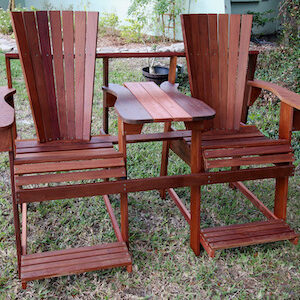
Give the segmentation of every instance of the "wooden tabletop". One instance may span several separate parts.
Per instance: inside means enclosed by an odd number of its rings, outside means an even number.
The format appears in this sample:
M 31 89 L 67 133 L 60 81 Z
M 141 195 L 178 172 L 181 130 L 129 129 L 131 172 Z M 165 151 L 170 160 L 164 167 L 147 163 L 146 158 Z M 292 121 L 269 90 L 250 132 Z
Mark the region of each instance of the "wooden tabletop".
M 164 82 L 160 87 L 153 82 L 126 82 L 123 87 L 115 85 L 111 85 L 107 88 L 113 91 L 117 98 L 115 105 L 116 110 L 124 122 L 130 124 L 139 124 L 153 122 L 182 121 L 199 121 L 213 118 L 215 114 L 215 111 L 199 99 L 192 98 L 178 92 L 176 86 L 168 82 Z

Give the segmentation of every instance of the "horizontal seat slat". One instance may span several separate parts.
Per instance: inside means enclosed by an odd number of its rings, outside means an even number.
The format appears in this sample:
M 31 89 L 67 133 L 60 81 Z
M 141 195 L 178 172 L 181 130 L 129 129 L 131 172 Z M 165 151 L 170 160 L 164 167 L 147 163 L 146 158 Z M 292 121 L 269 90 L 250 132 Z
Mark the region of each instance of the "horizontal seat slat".
M 216 168 L 229 167 L 240 166 L 251 165 L 268 164 L 277 163 L 292 162 L 294 161 L 294 157 L 292 153 L 289 153 L 285 154 L 281 154 L 269 155 L 254 157 L 246 157 L 229 159 L 211 160 L 205 160 L 205 164 L 206 168 Z
M 22 273 L 31 272 L 48 269 L 64 267 L 68 267 L 74 265 L 90 263 L 97 261 L 103 261 L 115 259 L 121 259 L 125 256 L 129 258 L 130 257 L 125 246 L 124 249 L 120 248 L 116 250 L 112 249 L 110 252 L 106 251 L 102 251 L 102 253 L 95 254 L 93 257 L 90 252 L 86 252 L 82 255 L 77 257 L 69 258 L 71 255 L 56 256 L 55 260 L 43 262 L 35 264 L 30 263 L 26 266 L 22 265 Z
M 230 234 L 211 237 L 206 237 L 206 240 L 211 243 L 213 243 L 223 241 L 233 240 L 242 238 L 255 237 L 265 235 L 270 235 L 288 232 L 290 232 L 290 230 L 288 226 L 284 227 L 276 228 L 270 228 L 259 231 L 258 230 L 248 231 L 237 233 L 231 232 Z
M 244 226 L 236 227 L 234 227 L 224 226 L 225 230 L 221 230 L 222 227 L 214 229 L 216 231 L 206 232 L 203 229 L 202 232 L 203 236 L 206 238 L 210 238 L 219 236 L 223 236 L 227 234 L 226 232 L 229 232 L 228 235 L 235 234 L 243 233 L 247 232 L 256 231 L 263 227 L 265 229 L 284 228 L 288 228 L 288 225 L 284 222 L 278 222 L 264 221 L 266 222 L 256 223 L 258 224 L 253 223 L 249 223 L 249 226 L 245 226 L 243 223 Z
M 125 242 L 115 242 L 113 243 L 109 243 L 91 246 L 80 247 L 74 248 L 65 249 L 61 250 L 49 251 L 31 254 L 24 255 L 23 254 L 21 259 L 22 261 L 31 260 L 39 258 L 51 257 L 56 256 L 65 255 L 69 254 L 87 252 L 97 250 L 108 249 L 126 246 Z
M 62 151 L 44 152 L 29 154 L 17 154 L 15 160 L 15 165 L 35 163 L 50 162 L 66 161 L 79 160 L 87 160 L 101 158 L 114 158 L 123 157 L 123 154 L 119 152 L 112 148 L 105 148 L 101 149 L 92 149 L 76 150 Z
M 277 241 L 294 239 L 299 236 L 281 219 L 273 220 L 261 221 L 243 224 L 236 224 L 227 226 L 223 226 L 211 228 L 201 229 L 201 238 L 203 245 L 213 250 L 223 249 L 237 247 L 250 245 Z
M 281 224 L 286 224 L 283 220 L 279 219 L 276 220 L 260 221 L 248 223 L 246 224 L 235 224 L 222 226 L 205 228 L 200 231 L 204 234 L 204 235 L 210 233 L 217 232 L 221 232 L 230 230 L 235 229 L 242 229 L 254 227 L 263 226 L 269 226 L 273 224 L 278 224 L 278 226 L 281 226 Z
M 24 176 L 16 176 L 15 182 L 17 186 L 36 184 L 50 183 L 59 182 L 65 182 L 83 180 L 101 179 L 108 178 L 120 178 L 126 176 L 126 172 L 124 167 L 120 168 L 115 168 L 100 170 L 92 171 L 76 172 L 68 173 L 48 174 L 44 174 Z
M 131 258 L 125 243 L 121 242 L 85 247 L 38 253 L 27 255 L 21 257 L 21 281 L 27 281 L 44 278 L 74 274 L 90 271 L 109 268 L 132 265 Z
M 216 242 L 214 243 L 210 243 L 210 245 L 214 250 L 229 248 L 259 244 L 272 242 L 292 239 L 297 237 L 297 235 L 293 232 L 285 232 L 283 233 L 271 234 L 259 236 L 243 238 L 233 240 Z
M 57 145 L 49 145 L 32 147 L 16 148 L 16 154 L 35 153 L 47 152 L 58 151 L 65 151 L 76 150 L 91 149 L 112 148 L 114 144 L 110 143 L 93 143 L 79 144 L 75 144 L 69 143 L 71 144 Z
M 225 140 L 231 140 L 245 138 L 250 138 L 265 137 L 261 132 L 257 131 L 257 132 L 242 133 L 230 134 L 221 134 L 217 132 L 215 132 L 215 135 L 207 135 L 204 133 L 202 137 L 202 140 L 208 142 L 208 141 Z M 184 138 L 185 141 L 190 142 L 191 140 L 191 135 L 189 136 Z
M 37 147 L 49 147 L 53 146 L 58 147 L 63 147 L 67 145 L 78 145 L 78 146 L 82 145 L 86 145 L 98 143 L 111 143 L 115 138 L 114 136 L 106 135 L 100 135 L 98 136 L 92 136 L 90 140 L 88 141 L 78 140 L 66 141 L 62 140 L 56 141 L 50 141 L 45 143 L 41 143 L 36 139 L 16 140 L 16 148 L 20 149 L 24 148 Z
M 104 260 L 99 259 L 95 259 L 94 261 L 87 263 L 80 263 L 80 261 L 75 265 L 66 266 L 60 267 L 56 267 L 49 269 L 43 269 L 35 271 L 21 272 L 21 281 L 27 281 L 54 277 L 68 275 L 75 274 L 103 269 L 106 269 L 131 265 L 131 260 L 130 255 L 126 256 Z
M 255 138 L 242 139 L 226 140 L 219 140 L 207 141 L 203 141 L 203 149 L 208 149 L 227 148 L 246 147 L 263 146 L 267 144 L 270 145 L 282 145 L 290 143 L 286 140 L 281 139 L 275 140 L 271 140 L 267 138 L 263 137 L 257 137 Z
M 253 147 L 242 148 L 226 149 L 204 150 L 204 156 L 206 159 L 211 158 L 229 157 L 236 156 L 257 155 L 261 155 L 279 153 L 286 153 L 291 152 L 291 147 L 288 145 L 265 145 L 267 146 Z
M 14 169 L 16 175 L 24 174 L 41 173 L 50 172 L 69 171 L 73 170 L 92 169 L 102 168 L 121 167 L 125 166 L 123 158 L 112 158 L 108 159 L 95 159 L 84 161 L 77 161 L 57 162 L 39 163 L 31 164 L 15 165 Z
M 24 272 L 26 269 L 26 267 L 31 267 L 37 265 L 45 264 L 46 266 L 50 268 L 51 264 L 49 263 L 54 263 L 60 261 L 65 261 L 82 258 L 100 256 L 104 255 L 115 254 L 124 252 L 128 251 L 126 245 L 123 246 L 111 248 L 98 249 L 87 251 L 83 251 L 74 253 L 59 255 L 45 257 L 26 260 L 23 260 L 22 264 L 23 270 Z

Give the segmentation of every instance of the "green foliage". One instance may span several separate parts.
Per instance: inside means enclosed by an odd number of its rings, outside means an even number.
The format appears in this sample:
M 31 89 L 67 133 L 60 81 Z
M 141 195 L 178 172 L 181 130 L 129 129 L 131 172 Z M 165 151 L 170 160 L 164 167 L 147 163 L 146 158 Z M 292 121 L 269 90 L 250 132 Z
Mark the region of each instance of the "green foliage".
M 288 88 L 292 90 L 297 93 L 300 93 L 300 70 L 298 66 L 297 62 L 299 62 L 300 52 L 299 48 L 290 47 L 290 48 L 279 47 L 269 51 L 262 52 L 259 56 L 258 66 L 256 72 L 256 76 L 262 80 L 275 82 Z
M 175 21 L 176 25 L 176 20 L 179 15 L 182 11 L 183 4 L 184 4 L 183 0 L 131 0 L 131 4 L 128 10 L 128 15 L 132 17 L 138 21 L 141 25 L 147 29 L 159 31 L 157 32 L 162 35 L 165 40 L 166 36 L 166 28 Z M 176 26 L 174 29 L 174 33 L 175 35 Z
M 12 34 L 13 32 L 13 30 L 10 17 L 10 12 L 9 10 L 5 10 L 2 8 L 0 8 L 0 33 L 5 34 Z M 13 10 L 18 11 L 24 11 L 28 9 L 24 8 L 18 6 Z M 31 6 L 30 10 L 34 10 L 36 9 L 32 6 Z
M 121 37 L 122 37 L 128 42 L 139 42 L 141 41 L 143 36 L 142 34 L 142 30 L 143 26 L 139 21 L 131 19 L 126 19 L 127 24 L 125 25 L 120 26 L 121 32 L 120 31 Z
M 107 34 L 114 35 L 117 33 L 117 29 L 119 25 L 119 17 L 114 13 L 109 13 L 103 12 L 99 20 L 99 30 L 100 34 Z
M 300 70 L 296 62 L 299 61 L 300 53 L 300 49 L 295 47 L 283 48 L 285 47 L 278 47 L 278 48 L 268 51 L 261 52 L 258 57 L 258 63 L 255 75 L 256 78 L 264 81 L 277 83 L 278 85 L 283 86 L 297 93 L 300 93 Z M 248 117 L 249 122 L 256 124 L 263 133 L 272 138 L 278 137 L 280 101 L 270 93 L 265 92 L 261 98 L 257 100 L 255 104 L 251 108 Z M 293 132 L 292 139 L 292 147 L 293 147 L 296 159 L 296 164 L 300 164 L 300 132 Z
M 5 34 L 11 34 L 13 31 L 10 18 L 9 12 L 7 9 L 7 11 L 1 8 L 0 9 L 0 33 Z
M 276 17 L 271 17 L 270 15 L 275 11 L 271 9 L 264 12 L 258 12 L 248 11 L 247 14 L 252 14 L 253 16 L 253 26 L 259 27 L 263 27 L 267 24 L 266 23 L 275 21 L 276 19 Z
M 279 15 L 281 19 L 283 44 L 284 43 L 286 45 L 299 47 L 300 45 L 300 9 L 300 4 L 299 0 L 283 0 L 280 5 L 279 11 Z

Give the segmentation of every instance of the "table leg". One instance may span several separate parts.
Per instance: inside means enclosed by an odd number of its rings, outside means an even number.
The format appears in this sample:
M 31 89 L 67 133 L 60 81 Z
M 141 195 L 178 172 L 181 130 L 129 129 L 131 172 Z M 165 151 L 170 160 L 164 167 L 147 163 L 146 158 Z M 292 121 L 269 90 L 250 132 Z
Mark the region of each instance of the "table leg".
M 201 185 L 198 186 L 191 186 L 191 200 L 190 209 L 191 213 L 190 234 L 190 245 L 196 256 L 200 256 L 200 216 L 201 194 Z M 191 150 L 191 173 L 198 173 L 204 170 L 201 144 L 201 128 L 197 127 L 198 126 L 192 127 Z

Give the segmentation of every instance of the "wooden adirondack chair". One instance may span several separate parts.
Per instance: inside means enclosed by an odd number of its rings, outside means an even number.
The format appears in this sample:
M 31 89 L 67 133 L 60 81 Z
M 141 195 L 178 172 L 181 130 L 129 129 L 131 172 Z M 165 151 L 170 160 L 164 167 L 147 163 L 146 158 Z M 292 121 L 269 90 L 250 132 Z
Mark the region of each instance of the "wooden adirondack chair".
M 210 256 L 214 256 L 215 250 L 261 243 L 283 240 L 289 240 L 295 244 L 299 241 L 296 233 L 285 223 L 287 202 L 288 178 L 293 172 L 292 163 L 294 159 L 291 147 L 291 130 L 300 130 L 299 121 L 300 96 L 274 84 L 255 80 L 247 82 L 246 78 L 252 18 L 250 15 L 228 15 L 186 14 L 181 17 L 191 93 L 193 97 L 200 99 L 212 107 L 216 112 L 215 119 L 207 123 L 207 132 L 203 134 L 202 145 L 202 166 L 203 172 L 209 172 L 214 168 L 218 168 L 221 178 L 208 180 L 207 184 L 225 182 L 241 191 L 266 217 L 267 221 L 237 225 L 218 227 L 200 230 L 199 240 Z M 241 123 L 245 109 L 259 96 L 261 89 L 265 89 L 274 93 L 281 101 L 279 136 L 277 140 L 267 138 L 254 126 Z M 242 182 L 243 176 L 250 173 L 251 180 L 267 178 L 276 178 L 274 213 L 270 211 Z M 167 175 L 168 154 L 169 148 L 173 151 L 189 165 L 192 154 L 190 148 L 190 136 L 182 140 L 170 141 L 165 141 L 163 145 L 161 176 Z M 168 189 L 169 194 L 189 222 L 189 214 L 173 189 Z M 177 93 L 176 86 L 166 81 L 160 88 Z M 167 124 L 164 131 L 172 131 L 171 125 Z M 243 101 L 245 92 L 247 101 Z M 236 172 L 243 166 L 242 172 Z M 164 190 L 161 197 L 165 196 Z
M 107 137 L 95 136 L 91 137 L 91 124 L 98 20 L 98 12 L 44 11 L 35 12 L 12 12 L 11 16 L 22 68 L 37 134 L 37 140 L 16 140 L 13 103 L 12 94 L 16 91 L 5 88 L 0 89 L 0 133 L 0 151 L 9 151 L 14 219 L 19 276 L 25 289 L 28 281 L 32 280 L 114 267 L 125 266 L 131 272 L 131 259 L 127 249 L 128 229 L 127 194 L 121 193 L 121 232 L 120 230 L 107 195 L 103 196 L 117 237 L 118 242 L 92 246 L 31 254 L 26 253 L 26 221 L 27 203 L 67 198 L 64 192 L 68 191 L 68 198 L 87 197 L 104 194 L 101 187 L 110 185 L 109 178 L 126 178 L 125 160 L 123 153 L 116 151 Z M 22 230 L 20 229 L 19 210 L 22 206 Z M 49 183 L 60 183 L 57 186 L 44 186 Z M 73 181 L 82 182 L 75 184 L 67 184 Z

